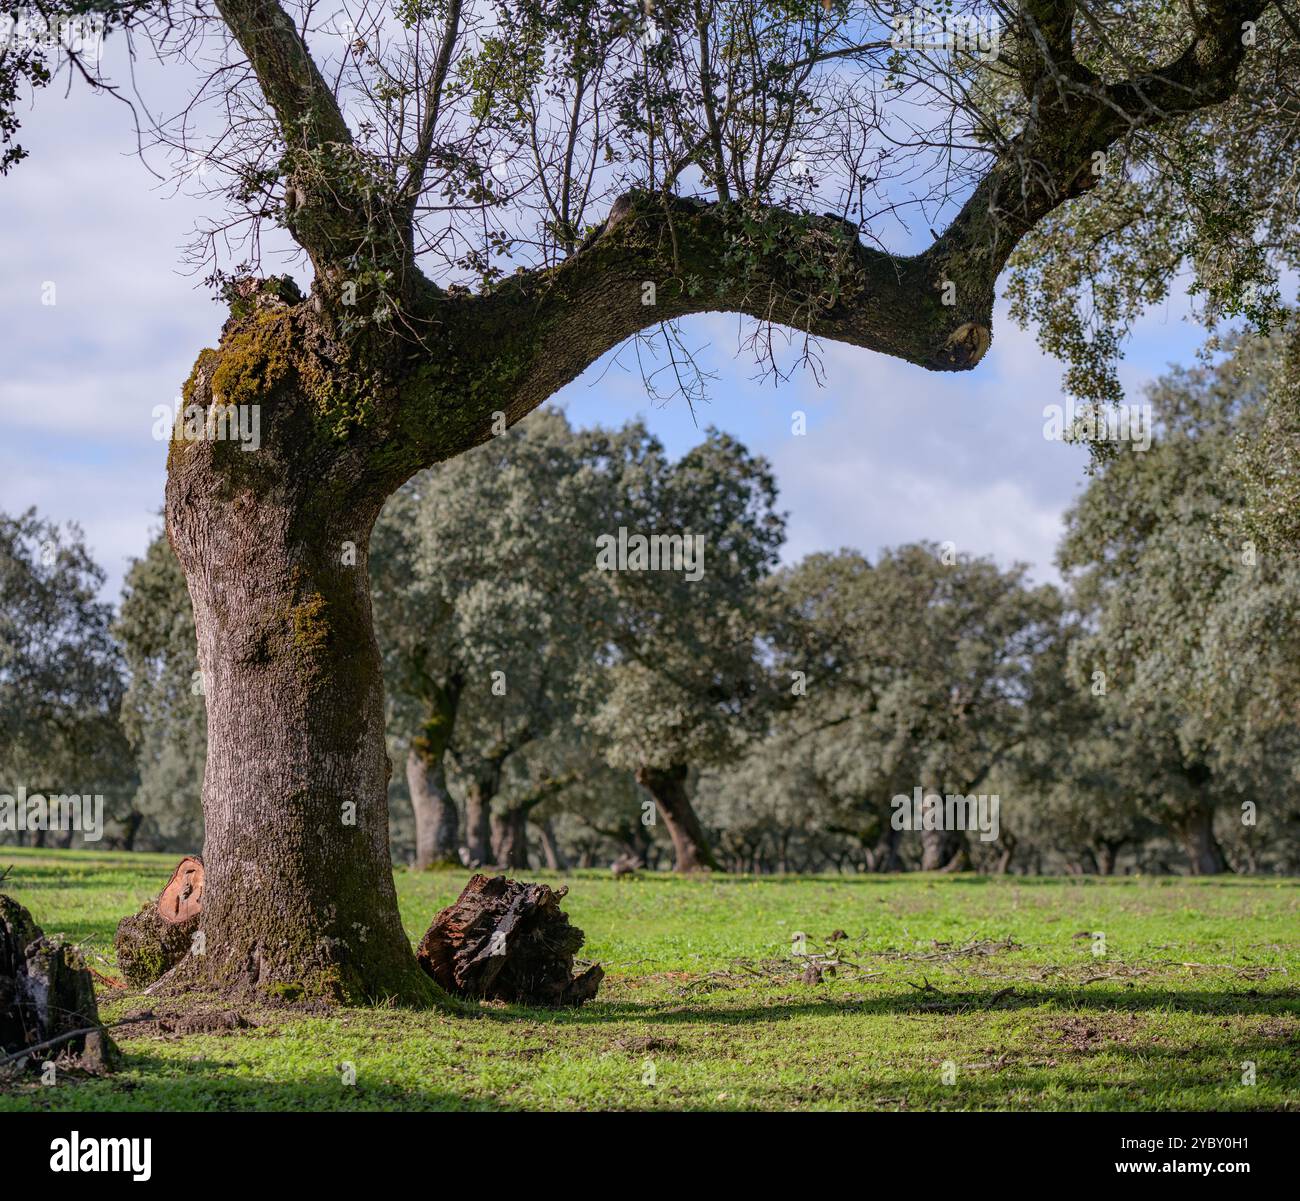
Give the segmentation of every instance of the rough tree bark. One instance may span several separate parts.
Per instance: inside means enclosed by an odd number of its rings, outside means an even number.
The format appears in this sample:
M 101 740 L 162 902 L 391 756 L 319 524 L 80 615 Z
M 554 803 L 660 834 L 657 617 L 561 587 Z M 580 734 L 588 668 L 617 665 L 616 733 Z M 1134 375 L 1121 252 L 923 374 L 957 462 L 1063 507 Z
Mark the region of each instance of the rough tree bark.
M 678 765 L 665 769 L 639 768 L 635 778 L 650 794 L 672 840 L 675 855 L 674 870 L 678 872 L 692 872 L 704 870 L 720 870 L 704 832 L 687 794 L 688 767 Z
M 256 313 L 228 323 L 221 351 L 202 355 L 186 388 L 186 401 L 203 405 L 255 403 L 261 406 L 262 447 L 245 454 L 236 440 L 173 441 L 169 461 L 165 521 L 192 598 L 208 721 L 208 751 L 203 789 L 206 887 L 201 923 L 206 953 L 183 960 L 176 971 L 222 987 L 289 986 L 312 998 L 429 1000 L 433 994 L 415 962 L 398 914 L 389 854 L 387 795 L 390 766 L 386 753 L 380 661 L 371 619 L 367 555 L 370 532 L 388 490 L 370 476 L 352 446 L 319 445 L 309 416 L 319 402 L 300 387 L 309 362 L 289 367 L 290 346 L 311 344 L 313 330 L 291 319 L 279 302 L 260 298 Z

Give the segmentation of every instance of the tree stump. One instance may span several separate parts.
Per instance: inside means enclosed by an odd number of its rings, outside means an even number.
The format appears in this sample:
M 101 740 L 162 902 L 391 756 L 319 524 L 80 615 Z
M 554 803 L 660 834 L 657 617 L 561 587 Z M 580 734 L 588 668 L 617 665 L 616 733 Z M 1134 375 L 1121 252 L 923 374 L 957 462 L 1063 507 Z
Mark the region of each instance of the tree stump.
M 204 874 L 202 860 L 195 856 L 186 856 L 179 864 L 156 900 L 145 903 L 138 913 L 123 918 L 117 928 L 114 940 L 119 968 L 126 981 L 134 987 L 144 987 L 156 981 L 190 952 L 193 936 L 199 926 Z
M 117 1049 L 100 1024 L 91 976 L 74 947 L 46 938 L 27 910 L 10 896 L 0 894 L 0 1052 L 7 1056 L 34 1047 L 31 1057 L 17 1060 L 18 1068 L 38 1066 L 57 1057 L 76 1057 L 76 1066 L 91 1072 L 110 1072 L 117 1064 Z M 48 1048 L 39 1045 L 76 1031 L 82 1032 Z
M 437 915 L 416 951 L 419 964 L 445 991 L 469 997 L 547 1006 L 579 1005 L 595 996 L 604 973 L 598 964 L 574 977 L 574 955 L 583 945 L 584 935 L 559 908 L 568 888 L 553 890 L 545 885 L 474 875 L 455 902 Z

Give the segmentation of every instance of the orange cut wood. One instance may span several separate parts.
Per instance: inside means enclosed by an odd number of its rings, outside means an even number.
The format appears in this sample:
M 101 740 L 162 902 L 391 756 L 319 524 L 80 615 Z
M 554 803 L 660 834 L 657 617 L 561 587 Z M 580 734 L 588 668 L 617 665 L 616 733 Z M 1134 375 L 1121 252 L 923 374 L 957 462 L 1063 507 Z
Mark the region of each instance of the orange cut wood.
M 180 862 L 158 899 L 158 914 L 166 922 L 173 925 L 181 924 L 200 913 L 204 878 L 204 868 L 201 858 L 186 855 Z

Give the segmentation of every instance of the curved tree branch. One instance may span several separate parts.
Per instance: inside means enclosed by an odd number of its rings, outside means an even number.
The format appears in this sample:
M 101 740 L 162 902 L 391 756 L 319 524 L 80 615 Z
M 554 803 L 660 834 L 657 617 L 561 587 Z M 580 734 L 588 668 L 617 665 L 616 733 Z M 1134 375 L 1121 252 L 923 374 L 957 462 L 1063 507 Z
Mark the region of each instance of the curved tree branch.
M 891 355 L 932 370 L 968 370 L 979 362 L 990 342 L 996 280 L 1021 238 L 1052 210 L 1098 184 L 1097 157 L 1131 132 L 1223 101 L 1232 95 L 1244 53 L 1242 25 L 1262 13 L 1267 0 L 1218 0 L 1203 6 L 1193 42 L 1168 66 L 1110 85 L 1073 59 L 1069 27 L 1076 5 L 1045 0 L 1025 6 L 1028 19 L 1036 21 L 1051 63 L 1032 83 L 1034 104 L 1025 127 L 998 155 L 949 228 L 920 256 L 895 256 L 862 244 L 853 230 L 834 217 L 813 217 L 779 208 L 693 201 L 632 192 L 617 202 L 603 228 L 557 268 L 521 274 L 490 294 L 468 300 L 476 329 L 496 357 L 514 364 L 490 406 L 516 421 L 625 339 L 663 320 L 704 312 L 732 312 Z M 490 409 L 478 417 L 485 437 Z

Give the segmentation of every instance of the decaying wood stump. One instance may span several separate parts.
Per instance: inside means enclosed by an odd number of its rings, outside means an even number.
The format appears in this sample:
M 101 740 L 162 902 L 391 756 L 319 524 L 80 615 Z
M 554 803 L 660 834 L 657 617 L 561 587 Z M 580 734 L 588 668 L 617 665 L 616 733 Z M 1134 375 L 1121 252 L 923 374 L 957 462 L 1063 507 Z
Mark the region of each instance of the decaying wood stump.
M 438 914 L 418 947 L 417 957 L 424 970 L 449 992 L 471 997 L 550 1006 L 579 1005 L 595 996 L 604 973 L 598 964 L 574 977 L 574 956 L 584 942 L 584 933 L 572 925 L 559 906 L 568 889 L 551 890 L 547 885 L 474 875 L 455 903 Z
M 100 1024 L 91 976 L 74 947 L 46 938 L 27 910 L 11 897 L 0 893 L 0 1059 L 33 1048 L 32 1055 L 11 1066 L 39 1068 L 45 1061 L 75 1058 L 75 1066 L 91 1072 L 110 1072 L 117 1064 L 117 1049 Z M 48 1047 L 39 1045 L 76 1031 L 82 1033 Z
M 194 856 L 187 856 L 181 861 L 157 899 L 146 903 L 139 912 L 122 919 L 117 928 L 114 940 L 119 968 L 127 982 L 136 987 L 144 987 L 158 979 L 189 953 L 194 935 L 199 925 L 204 874 L 202 860 Z
M 178 865 L 158 899 L 157 904 L 160 915 L 170 924 L 182 924 L 191 918 L 199 916 L 204 882 L 204 869 L 202 861 L 198 856 L 185 856 Z

